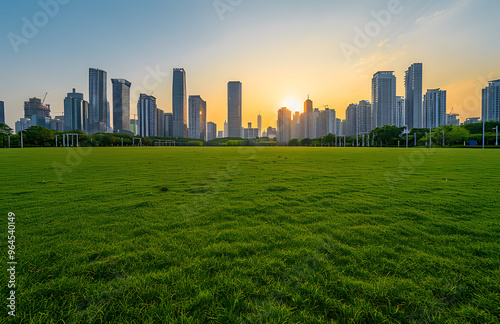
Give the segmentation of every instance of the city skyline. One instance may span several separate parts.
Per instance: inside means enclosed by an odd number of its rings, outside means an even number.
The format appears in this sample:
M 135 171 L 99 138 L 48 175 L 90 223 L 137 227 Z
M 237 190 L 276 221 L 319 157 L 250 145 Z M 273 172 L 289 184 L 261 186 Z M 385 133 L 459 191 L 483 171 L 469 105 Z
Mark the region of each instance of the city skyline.
M 225 85 L 228 80 L 239 80 L 245 85 L 242 124 L 252 120 L 261 112 L 263 127 L 276 126 L 276 111 L 285 105 L 293 112 L 302 110 L 300 106 L 290 106 L 284 102 L 302 102 L 309 93 L 318 107 L 328 105 L 336 110 L 341 119 L 345 118 L 344 112 L 350 103 L 371 98 L 369 81 L 375 71 L 393 70 L 397 79 L 397 96 L 405 96 L 404 79 L 407 68 L 415 62 L 424 62 L 423 91 L 440 87 L 448 90 L 448 109 L 454 108 L 462 120 L 481 115 L 480 89 L 487 86 L 488 82 L 500 78 L 499 68 L 493 62 L 500 52 L 500 47 L 486 40 L 493 35 L 493 19 L 488 19 L 500 6 L 498 2 L 444 1 L 438 3 L 401 1 L 392 14 L 389 10 L 389 1 L 360 1 L 356 4 L 333 1 L 328 3 L 288 1 L 242 3 L 221 15 L 210 2 L 155 4 L 153 13 L 150 2 L 122 6 L 114 0 L 104 3 L 90 1 L 83 4 L 74 1 L 59 5 L 58 12 L 30 38 L 14 47 L 10 37 L 3 38 L 6 51 L 0 54 L 9 80 L 0 80 L 3 91 L 0 100 L 5 101 L 6 121 L 11 126 L 22 117 L 22 105 L 27 98 L 40 97 L 49 92 L 46 103 L 51 104 L 54 115 L 62 114 L 64 97 L 71 88 L 87 89 L 85 72 L 91 65 L 107 71 L 110 77 L 123 77 L 132 82 L 131 102 L 136 104 L 140 93 L 154 93 L 160 107 L 166 112 L 172 112 L 172 67 L 181 66 L 188 70 L 187 94 L 202 94 L 212 108 L 206 119 L 220 125 L 227 119 Z M 37 2 L 5 5 L 11 13 L 1 28 L 4 35 L 23 35 L 23 17 L 30 21 L 34 14 L 44 9 Z M 388 25 L 380 24 L 367 40 L 365 27 L 377 24 L 380 12 L 389 12 L 392 16 Z M 98 51 L 71 45 L 86 42 L 89 31 L 101 46 Z M 129 19 L 124 31 L 108 27 L 113 25 L 100 21 L 98 17 L 109 17 L 111 21 Z M 150 15 L 159 18 L 166 11 L 171 19 L 158 19 L 139 26 L 136 16 Z M 192 14 L 196 22 L 188 24 L 181 21 L 182 13 Z M 125 48 L 128 53 L 122 58 L 112 54 Z M 82 24 L 74 17 L 89 18 L 90 24 Z M 154 48 L 154 54 L 144 54 L 143 48 Z M 178 25 L 178 33 L 164 32 Z M 174 49 L 162 44 L 177 43 Z M 130 45 L 129 38 L 141 39 Z M 464 20 L 481 23 L 461 24 Z M 113 9 L 118 11 L 116 15 L 108 15 Z M 106 96 L 111 99 L 111 85 Z M 132 104 L 131 115 L 137 112 Z M 89 94 L 84 92 L 85 100 L 89 100 Z M 201 45 L 202 51 L 192 51 Z

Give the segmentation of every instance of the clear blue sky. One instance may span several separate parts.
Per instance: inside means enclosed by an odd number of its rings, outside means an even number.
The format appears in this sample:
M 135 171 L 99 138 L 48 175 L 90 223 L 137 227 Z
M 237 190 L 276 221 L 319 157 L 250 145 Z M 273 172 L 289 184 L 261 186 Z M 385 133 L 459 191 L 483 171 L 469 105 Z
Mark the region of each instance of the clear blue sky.
M 276 111 L 285 103 L 299 102 L 292 110 L 310 95 L 317 108 L 327 104 L 342 118 L 348 103 L 370 99 L 370 78 L 377 70 L 394 70 L 398 78 L 398 94 L 404 95 L 403 78 L 405 69 L 413 62 L 424 62 L 424 88 L 442 88 L 448 91 L 448 111 L 453 106 L 463 119 L 479 115 L 479 99 L 477 90 L 485 79 L 500 78 L 500 45 L 498 41 L 498 17 L 500 2 L 495 0 L 399 1 L 400 12 L 391 15 L 389 24 L 374 31 L 367 46 L 359 47 L 347 60 L 341 44 L 353 45 L 357 27 L 363 30 L 376 20 L 370 12 L 386 10 L 391 0 L 326 1 L 272 0 L 242 0 L 220 17 L 212 0 L 72 0 L 58 6 L 60 10 L 27 39 L 27 44 L 19 44 L 17 54 L 8 38 L 11 33 L 22 36 L 23 17 L 32 22 L 43 9 L 38 1 L 21 1 L 5 0 L 0 3 L 1 62 L 0 99 L 5 101 L 7 123 L 12 127 L 23 114 L 23 102 L 31 97 L 42 97 L 48 91 L 47 102 L 52 105 L 53 116 L 63 111 L 63 98 L 74 88 L 88 96 L 88 67 L 106 69 L 109 78 L 125 78 L 133 83 L 132 112 L 136 107 L 136 99 L 140 91 L 154 92 L 161 109 L 171 111 L 171 85 L 172 67 L 185 67 L 188 78 L 188 93 L 202 96 L 208 104 L 208 119 L 216 122 L 221 130 L 226 114 L 226 83 L 232 80 L 242 81 L 244 94 L 243 123 L 256 122 L 256 116 L 261 110 L 265 126 L 275 125 Z M 143 81 L 156 67 L 162 72 L 148 82 Z

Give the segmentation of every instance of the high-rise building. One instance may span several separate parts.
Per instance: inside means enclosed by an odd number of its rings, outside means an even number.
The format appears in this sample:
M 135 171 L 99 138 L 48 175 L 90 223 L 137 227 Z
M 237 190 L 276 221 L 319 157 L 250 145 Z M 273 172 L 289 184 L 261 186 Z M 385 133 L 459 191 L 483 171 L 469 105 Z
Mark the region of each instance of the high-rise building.
M 371 125 L 372 119 L 371 115 L 372 107 L 371 103 L 367 100 L 364 100 L 360 101 L 357 107 L 357 112 L 356 116 L 357 120 L 356 127 L 357 125 L 357 134 L 360 135 L 368 134 L 372 130 Z
M 266 132 L 266 136 L 270 138 L 276 138 L 277 136 L 277 129 L 270 126 L 271 127 L 268 127 Z
M 152 137 L 156 136 L 156 122 L 155 118 L 157 113 L 156 111 L 157 107 L 156 102 L 156 98 L 145 94 L 140 94 L 137 108 L 138 116 L 138 135 L 144 137 Z
M 446 115 L 446 125 L 448 125 L 459 126 L 460 124 L 459 114 L 453 113 L 451 113 Z
M 70 94 L 69 92 L 64 100 L 64 131 L 79 130 L 88 132 L 88 114 L 89 106 L 88 102 L 84 100 L 84 95 L 81 93 L 77 93 L 75 88 Z
M 402 127 L 406 126 L 405 120 L 406 118 L 405 107 L 405 97 L 397 96 L 396 99 L 396 108 L 393 112 L 393 119 L 394 125 L 398 127 Z M 412 129 L 408 128 L 408 131 Z
M 423 126 L 422 91 L 423 67 L 422 63 L 416 63 L 411 65 L 405 74 L 405 112 L 404 125 L 400 126 L 407 126 L 409 130 L 416 128 L 422 128 Z
M 479 123 L 481 122 L 481 118 L 479 117 L 470 117 L 472 118 L 467 118 L 465 122 L 464 121 L 464 125 Z
M 109 133 L 113 133 L 113 128 L 111 126 L 111 115 L 110 104 L 108 100 L 106 104 L 107 108 L 107 112 L 106 125 L 106 132 Z
M 228 83 L 228 137 L 241 137 L 242 121 L 242 83 L 238 81 L 233 81 Z
M 199 96 L 189 96 L 189 121 L 188 138 L 206 140 L 206 102 Z
M 446 91 L 438 89 L 431 89 L 424 95 L 423 110 L 424 124 L 424 128 L 434 128 L 446 125 Z
M 45 105 L 43 104 L 41 99 L 37 98 L 30 98 L 29 101 L 25 101 L 24 104 L 24 114 L 25 118 L 30 118 L 34 115 L 42 117 L 49 117 L 50 119 L 50 105 Z
M 113 87 L 113 127 L 115 134 L 123 131 L 130 131 L 130 91 L 131 83 L 124 79 L 111 79 Z
M 368 134 L 371 130 L 371 124 L 372 120 L 371 116 L 372 106 L 369 101 L 365 100 L 361 100 L 358 104 L 350 104 L 346 110 L 346 118 L 344 122 L 344 126 L 343 135 L 350 137 L 356 137 L 362 135 Z
M 278 111 L 277 134 L 277 140 L 278 144 L 285 145 L 287 145 L 292 138 L 291 137 L 291 112 L 292 111 L 288 110 L 285 106 Z
M 345 119 L 341 121 L 340 126 L 340 135 L 343 136 L 347 136 L 346 132 L 347 130 L 347 119 L 346 121 Z
M 258 128 L 257 126 L 258 130 L 258 137 L 261 137 L 262 135 L 262 117 L 259 112 L 259 114 L 257 120 Z
M 318 108 L 319 113 L 319 117 L 317 117 L 316 130 L 316 137 L 321 137 L 325 136 L 329 134 L 336 134 L 336 110 L 327 108 L 320 112 Z M 293 135 L 292 138 L 296 138 Z
M 258 128 L 253 128 L 251 122 L 248 123 L 248 128 L 245 128 L 243 131 L 243 138 L 246 139 L 255 139 L 255 138 L 259 137 L 258 130 Z
M 0 123 L 5 124 L 5 119 L 4 102 L 2 101 L 0 101 Z
M 224 138 L 224 131 L 220 130 L 222 131 L 218 131 L 217 139 L 218 138 Z
M 225 138 L 229 137 L 228 126 L 228 124 L 226 120 L 224 123 L 224 136 L 222 137 L 227 137 Z
M 320 136 L 319 133 L 319 128 L 321 127 L 320 118 L 320 112 L 319 108 L 314 108 L 313 113 L 313 121 L 311 131 L 311 138 L 317 138 Z
M 15 123 L 15 129 L 16 133 L 18 133 L 22 131 L 31 127 L 32 126 L 32 122 L 30 118 L 21 118 L 20 120 Z
M 334 109 L 325 108 L 326 116 L 326 126 L 327 124 L 326 131 L 326 135 L 331 134 L 335 135 L 337 134 L 336 115 L 336 110 Z
M 392 120 L 393 111 L 396 109 L 396 78 L 393 71 L 379 71 L 373 76 L 372 83 L 372 128 L 375 128 L 394 124 Z
M 340 136 L 342 135 L 341 128 L 342 120 L 340 118 L 336 118 L 336 134 L 334 135 Z
M 171 113 L 165 113 L 164 117 L 165 121 L 165 137 L 173 137 L 173 114 Z
M 500 80 L 489 81 L 489 86 L 482 90 L 482 121 L 500 121 Z
M 138 135 L 138 123 L 137 119 L 131 119 L 130 122 L 130 131 L 134 136 Z
M 358 131 L 358 127 L 357 112 L 358 105 L 353 103 L 348 106 L 346 110 L 346 115 L 344 131 L 344 135 L 348 136 L 349 137 L 355 137 L 359 135 Z
M 31 126 L 39 126 L 47 128 L 51 129 L 50 128 L 51 117 L 45 117 L 37 115 L 32 115 L 31 120 Z
M 217 138 L 217 126 L 216 124 L 212 122 L 208 122 L 207 125 L 207 141 L 210 141 Z
M 172 107 L 173 111 L 173 136 L 176 137 L 187 138 L 188 136 L 187 132 L 188 114 L 187 102 L 186 79 L 186 71 L 182 68 L 174 68 L 173 73 Z
M 106 133 L 108 130 L 108 120 L 109 118 L 108 113 L 107 86 L 107 72 L 99 69 L 91 68 L 89 70 L 89 127 L 88 132 L 92 134 L 95 133 Z
M 304 113 L 302 121 L 301 119 L 303 136 L 305 138 L 310 138 L 314 137 L 312 133 L 313 131 L 314 126 L 313 111 L 313 102 L 308 98 L 304 103 Z
M 165 131 L 166 127 L 165 122 L 165 115 L 164 111 L 156 107 L 155 112 L 155 136 L 160 137 L 165 137 Z
M 62 132 L 65 131 L 65 123 L 64 116 L 58 116 L 53 119 L 50 119 L 49 128 L 53 130 Z
M 301 116 L 300 112 L 295 112 L 293 115 L 291 127 L 291 138 L 294 139 L 302 139 L 301 134 L 301 126 L 300 122 Z

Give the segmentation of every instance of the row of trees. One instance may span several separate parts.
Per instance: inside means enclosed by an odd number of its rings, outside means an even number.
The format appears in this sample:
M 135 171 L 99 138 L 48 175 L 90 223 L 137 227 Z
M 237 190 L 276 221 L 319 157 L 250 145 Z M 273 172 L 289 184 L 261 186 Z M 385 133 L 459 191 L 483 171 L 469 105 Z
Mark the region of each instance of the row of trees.
M 62 146 L 62 135 L 67 133 L 78 134 L 80 146 L 121 146 L 123 141 L 124 146 L 140 145 L 139 143 L 145 146 L 153 146 L 157 140 L 174 140 L 178 146 L 203 146 L 203 142 L 198 140 L 165 138 L 155 137 L 157 138 L 139 137 L 127 134 L 92 134 L 88 135 L 80 130 L 75 130 L 67 132 L 62 132 L 56 131 L 39 126 L 32 126 L 22 132 L 24 146 L 31 147 L 52 147 L 56 146 L 56 135 L 57 137 L 58 146 Z M 20 147 L 21 143 L 20 133 L 14 134 L 12 129 L 8 126 L 0 123 L 0 147 L 8 147 L 8 140 L 9 134 L 11 147 Z M 134 143 L 134 138 L 138 139 Z
M 410 130 L 408 135 L 409 145 L 413 147 L 416 136 L 417 141 L 417 145 L 428 145 L 432 142 L 433 146 L 438 146 L 443 145 L 443 138 L 445 146 L 454 146 L 456 145 L 463 146 L 464 141 L 467 145 L 470 140 L 474 140 L 482 144 L 483 123 L 477 123 L 475 124 L 463 125 L 459 126 L 449 125 L 431 129 L 433 134 L 429 134 L 429 129 L 425 128 L 417 128 Z M 385 126 L 383 127 L 374 129 L 370 134 L 370 142 L 374 139 L 376 143 L 382 142 L 384 146 L 396 146 L 406 142 L 405 128 L 399 128 L 395 126 Z M 495 127 L 500 126 L 500 122 L 485 122 L 485 145 L 494 145 L 496 141 L 496 134 Z
M 22 132 L 24 146 L 44 147 L 56 145 L 56 135 L 60 146 L 62 145 L 62 134 L 71 133 L 79 134 L 79 146 L 121 146 L 123 141 L 124 146 L 133 146 L 135 136 L 126 134 L 96 134 L 86 135 L 83 131 L 77 130 L 66 132 L 59 132 L 39 126 L 33 126 Z M 474 139 L 478 144 L 482 144 L 483 123 L 459 126 L 450 125 L 432 129 L 432 136 L 429 135 L 429 129 L 412 129 L 408 135 L 409 145 L 413 147 L 416 136 L 418 146 L 427 145 L 432 141 L 434 146 L 442 145 L 444 136 L 445 145 L 449 146 L 460 145 Z M 249 146 L 253 145 L 274 146 L 276 142 L 267 138 L 248 140 L 237 138 L 231 138 L 217 139 L 207 142 L 199 140 L 181 138 L 141 137 L 141 143 L 145 146 L 153 146 L 157 140 L 174 140 L 177 146 Z M 405 129 L 394 126 L 384 126 L 370 131 L 370 146 L 375 140 L 375 146 L 392 146 L 405 145 L 406 139 Z M 288 146 L 333 146 L 337 141 L 336 135 L 330 134 L 321 138 L 312 139 L 306 138 L 301 140 L 295 139 L 290 140 Z M 9 134 L 11 147 L 20 147 L 20 134 L 13 134 L 13 130 L 5 124 L 0 124 L 0 147 L 7 147 Z M 500 126 L 500 122 L 485 122 L 485 145 L 494 145 L 496 140 L 495 127 Z M 347 146 L 355 145 L 356 138 L 347 138 Z M 358 136 L 358 143 L 362 143 L 362 136 Z M 134 145 L 138 145 L 140 140 L 136 140 Z
M 417 128 L 411 130 L 408 135 L 409 146 L 414 146 L 415 138 L 417 139 L 417 146 L 429 145 L 430 141 L 436 146 L 443 145 L 443 132 L 444 134 L 444 141 L 446 146 L 462 145 L 465 141 L 467 145 L 470 140 L 474 140 L 482 144 L 482 136 L 483 124 L 479 123 L 466 125 L 458 126 L 449 125 L 431 129 L 433 134 L 429 135 L 429 129 Z M 394 126 L 384 126 L 370 131 L 369 138 L 371 147 L 375 141 L 375 146 L 395 147 L 397 146 L 406 145 L 406 139 L 405 128 L 401 128 Z M 314 139 L 306 138 L 301 140 L 295 139 L 289 140 L 288 146 L 333 146 L 335 142 L 341 144 L 341 140 L 336 141 L 336 135 L 330 134 L 321 138 Z M 495 127 L 500 126 L 500 122 L 485 122 L 485 145 L 494 145 L 496 141 L 496 134 Z M 350 137 L 346 139 L 346 146 L 356 145 L 356 137 Z M 363 136 L 359 136 L 357 140 L 359 144 L 363 143 Z M 364 134 L 366 144 L 366 136 Z M 341 136 L 342 140 L 345 136 Z
M 144 137 L 140 137 L 127 134 L 91 134 L 87 135 L 83 131 L 77 130 L 66 132 L 59 132 L 39 126 L 32 126 L 22 132 L 24 146 L 29 147 L 56 147 L 56 135 L 57 137 L 58 146 L 62 146 L 62 135 L 70 133 L 73 134 L 78 134 L 79 142 L 79 146 L 121 146 L 123 141 L 124 146 L 140 145 L 147 146 L 154 146 L 156 141 L 164 141 L 168 140 L 176 142 L 176 146 L 252 146 L 256 145 L 269 146 L 276 145 L 276 142 L 266 138 L 247 140 L 239 138 L 230 138 L 216 139 L 212 141 L 206 142 L 200 140 L 183 138 Z M 0 147 L 8 147 L 8 140 L 9 134 L 11 147 L 21 147 L 20 133 L 14 134 L 12 129 L 8 126 L 4 124 L 0 124 Z

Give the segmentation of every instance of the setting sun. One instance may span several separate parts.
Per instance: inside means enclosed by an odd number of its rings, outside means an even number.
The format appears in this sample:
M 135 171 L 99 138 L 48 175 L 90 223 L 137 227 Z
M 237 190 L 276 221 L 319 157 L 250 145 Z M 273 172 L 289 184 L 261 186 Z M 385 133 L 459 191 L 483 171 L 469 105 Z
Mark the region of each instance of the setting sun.
M 290 111 L 295 112 L 301 112 L 302 110 L 303 103 L 299 100 L 293 97 L 287 99 L 283 102 L 282 107 L 285 107 L 289 109 Z

